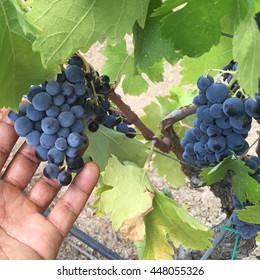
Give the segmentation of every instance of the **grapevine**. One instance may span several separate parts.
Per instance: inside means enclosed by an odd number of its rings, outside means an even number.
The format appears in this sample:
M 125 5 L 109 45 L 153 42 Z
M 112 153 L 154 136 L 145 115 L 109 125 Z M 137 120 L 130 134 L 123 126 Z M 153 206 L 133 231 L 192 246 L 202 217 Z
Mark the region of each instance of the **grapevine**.
M 260 74 L 259 0 L 244 6 L 226 1 L 203 0 L 198 6 L 196 1 L 144 0 L 103 2 L 58 0 L 50 5 L 49 1 L 17 1 L 3 0 L 0 6 L 2 32 L 0 32 L 2 60 L 0 82 L 2 91 L 0 101 L 2 107 L 9 107 L 8 117 L 13 123 L 15 131 L 35 152 L 36 157 L 43 163 L 43 176 L 69 188 L 74 175 L 82 170 L 87 161 L 94 161 L 100 166 L 100 182 L 96 190 L 96 199 L 92 208 L 100 215 L 110 214 L 113 229 L 137 244 L 139 257 L 143 259 L 167 259 L 172 257 L 180 245 L 200 251 L 206 250 L 212 245 L 213 231 L 178 205 L 170 195 L 166 196 L 152 185 L 149 175 L 149 168 L 154 169 L 174 187 L 184 185 L 187 178 L 193 187 L 209 186 L 210 190 L 220 199 L 230 227 L 244 240 L 259 239 L 260 219 L 251 219 L 253 211 L 259 211 L 260 195 L 260 142 L 258 133 L 252 144 L 248 142 L 248 136 L 252 129 L 252 123 L 260 121 Z M 144 107 L 144 115 L 140 116 L 125 101 L 125 94 L 140 96 L 140 101 L 145 100 L 145 92 L 162 80 L 166 63 L 182 65 L 182 84 L 170 88 L 168 95 L 157 96 L 156 101 Z M 86 59 L 86 54 L 96 42 L 102 43 L 102 53 L 106 60 L 100 70 Z M 255 146 L 256 155 L 249 154 L 249 150 Z M 192 89 L 186 89 L 183 85 L 192 85 Z

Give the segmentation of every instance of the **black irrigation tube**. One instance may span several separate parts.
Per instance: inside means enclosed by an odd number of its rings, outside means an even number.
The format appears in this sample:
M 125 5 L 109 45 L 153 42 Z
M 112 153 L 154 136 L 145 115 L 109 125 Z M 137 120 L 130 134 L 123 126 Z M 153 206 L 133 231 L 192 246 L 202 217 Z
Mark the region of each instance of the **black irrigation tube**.
M 69 232 L 70 234 L 78 239 L 105 257 L 110 260 L 124 260 L 124 259 L 113 251 L 91 237 L 81 230 L 75 226 L 72 226 Z M 46 216 L 49 214 L 50 210 L 48 208 L 44 213 L 45 217 Z

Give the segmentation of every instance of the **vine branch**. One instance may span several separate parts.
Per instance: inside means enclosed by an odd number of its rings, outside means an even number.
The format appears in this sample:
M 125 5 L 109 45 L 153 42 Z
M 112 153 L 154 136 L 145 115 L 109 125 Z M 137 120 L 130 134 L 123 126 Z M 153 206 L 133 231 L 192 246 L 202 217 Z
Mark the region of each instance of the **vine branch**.
M 170 151 L 171 147 L 171 142 L 167 139 L 161 139 L 156 136 L 153 131 L 148 128 L 139 118 L 124 102 L 121 98 L 118 97 L 114 91 L 112 89 L 109 95 L 110 100 L 119 108 L 131 124 L 133 124 L 139 129 L 143 136 L 146 140 L 150 141 L 154 140 L 155 142 L 155 147 L 166 153 Z

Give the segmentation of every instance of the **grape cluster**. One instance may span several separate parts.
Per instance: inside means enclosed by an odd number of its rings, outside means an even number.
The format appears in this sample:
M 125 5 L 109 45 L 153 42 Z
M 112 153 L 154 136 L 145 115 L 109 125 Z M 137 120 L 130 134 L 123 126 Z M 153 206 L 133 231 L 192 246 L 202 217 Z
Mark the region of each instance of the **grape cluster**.
M 197 80 L 197 86 L 199 90 L 199 94 L 193 98 L 194 104 L 198 106 L 196 113 L 196 118 L 194 122 L 194 127 L 187 130 L 181 142 L 184 147 L 183 159 L 188 163 L 193 164 L 198 164 L 202 166 L 206 166 L 220 162 L 234 151 L 239 157 L 250 147 L 245 139 L 251 127 L 252 116 L 248 114 L 248 111 L 244 100 L 236 97 L 229 97 L 229 89 L 225 83 L 215 82 L 212 76 L 208 75 L 206 77 L 202 76 Z
M 84 83 L 84 73 L 82 69 L 74 65 L 70 65 L 66 70 L 62 82 L 59 82 L 60 77 L 55 81 L 46 82 L 40 86 L 32 86 L 27 94 L 27 98 L 29 102 L 19 107 L 19 112 L 17 113 L 10 111 L 9 118 L 15 122 L 14 127 L 17 135 L 25 137 L 27 144 L 35 147 L 35 154 L 39 160 L 48 162 L 43 171 L 44 175 L 50 179 L 57 179 L 59 184 L 63 186 L 68 185 L 72 179 L 72 172 L 77 173 L 83 169 L 84 162 L 78 150 L 83 146 L 87 144 L 88 140 L 83 134 L 85 125 L 83 121 L 84 113 L 83 106 L 85 102 L 86 89 Z
M 79 152 L 80 148 L 88 145 L 88 138 L 83 134 L 86 122 L 90 132 L 98 131 L 100 123 L 112 129 L 113 128 L 129 137 L 135 137 L 135 130 L 129 126 L 128 120 L 112 107 L 108 99 L 111 86 L 109 77 L 106 75 L 99 76 L 98 72 L 90 68 L 89 71 L 85 71 L 85 65 L 82 59 L 78 55 L 74 55 L 67 61 L 67 67 L 57 76 L 56 80 L 49 81 L 37 86 L 31 86 L 27 96 L 28 102 L 20 106 L 18 113 L 10 110 L 9 117 L 14 122 L 14 127 L 17 135 L 25 137 L 27 144 L 35 147 L 35 154 L 39 160 L 48 162 L 43 171 L 44 175 L 50 179 L 56 179 L 60 185 L 65 186 L 71 182 L 72 178 L 72 173 L 78 173 L 84 168 L 84 162 Z

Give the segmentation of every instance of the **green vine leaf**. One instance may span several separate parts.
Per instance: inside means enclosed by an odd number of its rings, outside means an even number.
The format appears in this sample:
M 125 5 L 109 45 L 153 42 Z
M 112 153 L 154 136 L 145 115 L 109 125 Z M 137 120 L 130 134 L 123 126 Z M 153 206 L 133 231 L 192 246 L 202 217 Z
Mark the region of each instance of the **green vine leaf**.
M 157 62 L 162 60 L 164 58 L 168 61 L 172 63 L 180 58 L 180 53 L 176 53 L 172 42 L 170 42 L 161 37 L 159 31 L 160 21 L 161 17 L 150 17 L 153 10 L 161 5 L 161 0 L 152 0 L 149 5 L 148 16 L 144 28 L 143 28 L 136 24 L 133 32 L 135 49 L 134 48 L 135 60 L 135 64 L 139 66 L 142 70 L 152 66 Z
M 112 129 L 107 128 L 101 125 L 98 131 L 93 133 L 86 129 L 85 132 L 89 140 L 89 146 L 83 156 L 86 161 L 90 158 L 99 165 L 102 172 L 107 165 L 109 158 L 113 155 L 117 157 L 121 162 L 128 160 L 133 162 L 137 164 L 138 166 L 143 167 L 148 155 L 146 146 L 140 142 L 136 140 L 128 138 L 127 136 Z
M 238 213 L 238 216 L 240 220 L 250 223 L 256 224 L 260 224 L 260 205 L 255 205 L 253 206 L 246 206 L 246 208 L 242 210 L 234 210 L 234 212 Z
M 212 46 L 210 50 L 206 53 L 196 58 L 185 56 L 180 64 L 184 69 L 180 72 L 183 76 L 181 83 L 183 85 L 189 84 L 196 85 L 198 77 L 202 75 L 207 69 L 213 68 L 220 69 L 227 64 L 233 59 L 232 54 L 232 39 L 222 36 L 218 45 L 216 46 Z M 216 74 L 214 71 L 213 76 Z
M 160 154 L 155 153 L 155 158 L 153 158 L 152 162 L 152 166 L 158 173 L 160 177 L 163 177 L 174 186 L 179 187 L 184 185 L 186 176 L 185 175 L 181 170 L 181 165 L 178 161 L 177 158 L 173 152 L 167 154 L 167 155 L 172 157 L 173 158 L 169 158 L 164 156 Z
M 260 184 L 258 184 L 256 180 L 252 178 L 249 174 L 250 170 L 243 161 L 237 158 L 233 159 L 232 156 L 226 158 L 221 162 L 217 165 L 213 167 L 204 168 L 200 174 L 203 180 L 203 182 L 210 185 L 219 181 L 225 178 L 227 170 L 230 170 L 234 172 L 232 176 L 232 186 L 234 193 L 237 197 L 241 203 L 248 201 L 253 204 L 258 204 L 260 201 Z
M 257 93 L 259 88 L 260 66 L 260 58 L 259 54 L 260 46 L 260 34 L 256 23 L 254 18 L 249 14 L 240 24 L 237 29 L 234 35 L 233 44 L 233 52 L 234 58 L 238 63 L 238 80 L 240 85 L 245 91 L 249 95 L 254 98 L 255 93 Z
M 152 210 L 152 203 L 154 190 L 144 169 L 137 166 L 132 163 L 126 162 L 122 165 L 115 156 L 110 158 L 103 174 L 103 180 L 104 184 L 112 187 L 113 188 L 102 192 L 99 201 L 100 211 L 104 213 L 111 213 L 111 217 L 112 225 L 115 231 L 120 230 L 124 236 L 134 240 L 142 240 L 144 236 L 144 230 L 145 230 L 143 218 L 148 212 Z
M 123 40 L 115 45 L 106 45 L 102 52 L 107 59 L 102 68 L 102 73 L 108 74 L 112 81 L 116 79 L 119 81 L 123 78 L 122 86 L 124 93 L 132 95 L 139 95 L 147 91 L 148 87 L 148 81 L 142 77 L 142 72 L 138 72 L 138 68 L 137 70 L 134 63 L 134 55 L 128 53 L 125 40 Z M 161 62 L 158 62 L 151 67 L 144 70 L 148 77 L 153 81 L 159 82 L 163 80 L 163 76 L 162 74 L 163 70 L 163 66 Z
M 45 70 L 42 66 L 39 53 L 32 52 L 32 44 L 35 39 L 34 34 L 35 30 L 34 26 L 31 25 L 25 20 L 19 7 L 15 1 L 4 0 L 0 2 L 0 50 L 1 54 L 0 75 L 1 92 L 0 99 L 0 106 L 10 107 L 14 109 L 17 108 L 21 100 L 22 96 L 28 92 L 29 88 L 32 84 L 38 84 L 45 80 L 46 77 L 53 78 L 56 71 L 58 72 L 60 68 Z
M 160 30 L 162 37 L 173 42 L 176 50 L 180 50 L 183 54 L 192 57 L 197 57 L 210 50 L 211 47 L 218 44 L 220 39 L 221 29 L 220 21 L 230 7 L 230 1 L 212 0 L 202 0 L 198 5 L 198 1 L 188 1 L 187 5 L 183 8 L 174 12 L 172 12 L 165 16 L 161 21 L 162 22 Z
M 199 250 L 203 250 L 211 246 L 212 235 L 210 231 L 207 227 L 190 215 L 173 201 L 165 196 L 155 191 L 155 196 L 153 202 L 153 210 L 146 215 L 145 220 L 146 231 L 145 240 L 145 247 L 143 251 L 143 259 L 153 260 L 151 259 L 160 260 L 173 259 L 173 250 L 168 241 L 171 240 L 175 247 L 183 246 L 186 248 L 191 248 Z
M 56 65 L 64 62 L 73 53 L 80 49 L 84 52 L 88 50 L 96 41 L 102 42 L 107 38 L 112 44 L 121 41 L 124 37 L 125 33 L 131 33 L 133 25 L 137 20 L 143 27 L 146 17 L 149 0 L 135 0 L 131 1 L 123 0 L 113 0 L 109 1 L 103 0 L 79 0 L 75 1 L 67 0 L 35 0 L 32 11 L 28 13 L 28 20 L 41 29 L 42 33 L 38 35 L 36 40 L 33 46 L 35 51 L 40 51 L 44 67 L 51 65 Z

